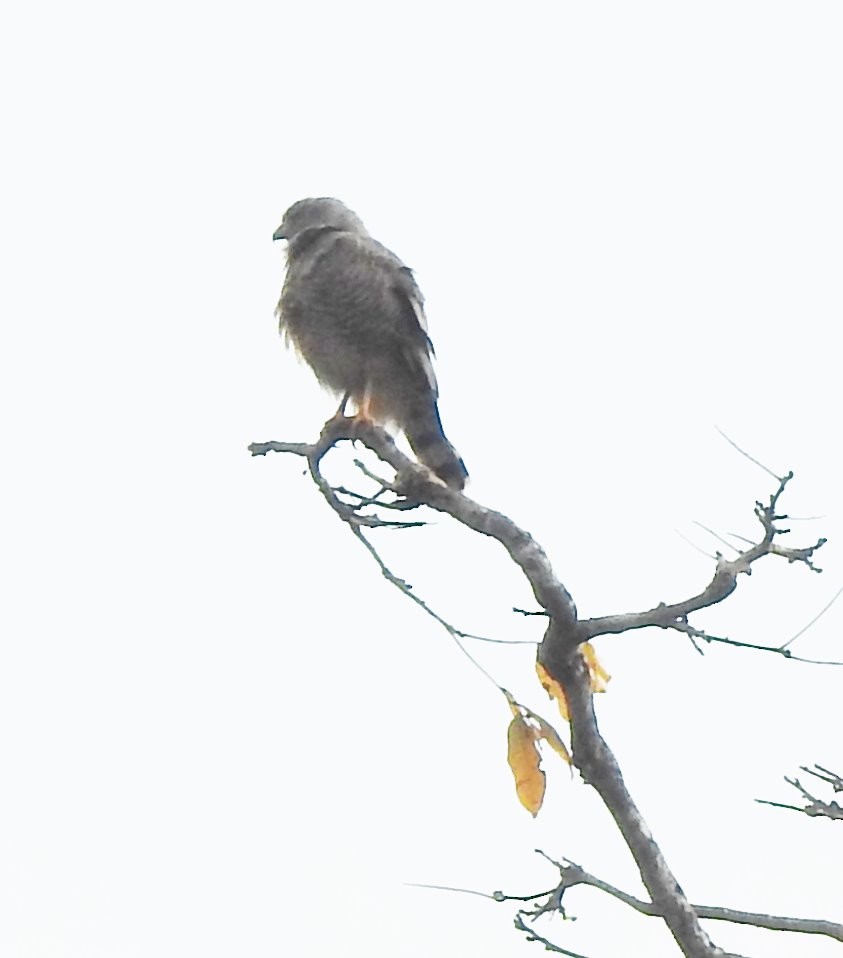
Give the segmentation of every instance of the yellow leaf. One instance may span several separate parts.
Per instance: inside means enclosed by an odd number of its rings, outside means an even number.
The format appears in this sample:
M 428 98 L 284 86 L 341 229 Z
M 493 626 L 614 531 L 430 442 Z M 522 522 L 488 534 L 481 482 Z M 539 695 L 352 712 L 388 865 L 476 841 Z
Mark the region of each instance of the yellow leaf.
M 534 714 L 532 716 L 539 726 L 538 734 L 540 738 L 546 741 L 555 752 L 560 755 L 568 765 L 572 765 L 572 758 L 566 746 L 556 730 L 547 722 Z
M 500 689 L 506 698 L 513 716 L 517 717 L 522 715 L 521 707 L 512 695 L 512 694 L 505 689 Z
M 582 653 L 588 668 L 591 682 L 591 688 L 593 692 L 605 692 L 607 685 L 611 678 L 611 676 L 603 667 L 598 660 L 593 647 L 589 642 L 585 642 L 581 647 Z
M 605 692 L 611 676 L 603 667 L 599 661 L 592 645 L 586 642 L 579 647 L 589 673 L 591 691 L 595 693 Z M 541 663 L 537 662 L 536 669 L 539 680 L 549 696 L 557 701 L 561 715 L 565 720 L 569 721 L 569 710 L 564 691 L 559 683 L 551 677 Z
M 515 778 L 517 796 L 522 805 L 535 817 L 542 806 L 545 790 L 545 775 L 540 766 L 540 755 L 535 739 L 536 733 L 522 716 L 516 716 L 511 721 L 508 728 L 508 762 Z
M 559 683 L 553 679 L 540 662 L 536 662 L 536 671 L 541 684 L 551 699 L 556 699 L 560 713 L 565 720 L 569 722 L 569 712 L 567 702 L 564 691 Z

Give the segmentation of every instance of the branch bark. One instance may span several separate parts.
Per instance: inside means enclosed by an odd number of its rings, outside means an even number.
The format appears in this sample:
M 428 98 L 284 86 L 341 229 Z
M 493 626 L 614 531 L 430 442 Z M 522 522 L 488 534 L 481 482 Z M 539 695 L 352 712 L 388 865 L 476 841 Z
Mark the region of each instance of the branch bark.
M 804 549 L 783 548 L 775 540 L 783 531 L 776 526 L 778 501 L 792 475 L 781 478 L 767 506 L 757 502 L 755 512 L 763 528 L 763 537 L 731 561 L 719 556 L 713 578 L 701 592 L 689 599 L 637 613 L 580 620 L 572 596 L 556 576 L 546 554 L 537 541 L 504 514 L 480 505 L 464 494 L 444 486 L 430 472 L 401 453 L 387 433 L 372 424 L 337 416 L 327 422 L 315 444 L 267 442 L 250 445 L 253 456 L 278 451 L 306 457 L 313 480 L 331 507 L 365 544 L 361 526 L 378 525 L 361 505 L 372 506 L 376 497 L 355 497 L 345 502 L 321 475 L 320 464 L 324 454 L 340 440 L 360 440 L 395 471 L 396 479 L 383 488 L 452 517 L 469 529 L 497 540 L 524 574 L 541 609 L 547 615 L 547 626 L 538 650 L 538 660 L 565 691 L 569 709 L 574 763 L 587 783 L 596 790 L 613 817 L 636 862 L 656 914 L 662 917 L 686 958 L 726 958 L 726 953 L 712 942 L 670 868 L 625 785 L 618 763 L 599 730 L 594 711 L 590 679 L 579 645 L 595 636 L 651 626 L 684 630 L 690 613 L 722 601 L 736 589 L 740 574 L 750 574 L 753 562 L 767 555 L 778 555 L 792 562 L 799 561 L 814 569 L 813 556 L 824 540 Z
M 766 800 L 756 799 L 758 803 L 800 812 L 810 817 L 822 817 L 834 820 L 843 821 L 843 807 L 836 801 L 829 801 L 816 797 L 803 786 L 798 778 L 785 777 L 785 781 L 799 792 L 807 804 L 803 806 L 799 806 Z M 843 791 L 843 777 L 815 763 L 813 769 L 805 766 L 800 767 L 802 771 L 813 776 L 832 788 L 834 794 Z
M 770 930 L 819 935 L 843 942 L 843 924 L 820 919 L 808 919 L 773 915 L 714 906 L 694 904 L 693 908 L 698 918 L 748 925 Z M 579 885 L 588 885 L 608 894 L 644 915 L 655 917 L 664 917 L 653 903 L 640 900 L 590 873 L 577 864 L 566 860 L 567 864 L 553 863 L 559 868 L 561 881 L 557 887 L 547 894 L 548 901 L 556 907 L 560 906 L 565 890 Z M 545 903 L 538 903 L 534 912 L 523 912 L 528 915 L 537 915 L 547 910 Z

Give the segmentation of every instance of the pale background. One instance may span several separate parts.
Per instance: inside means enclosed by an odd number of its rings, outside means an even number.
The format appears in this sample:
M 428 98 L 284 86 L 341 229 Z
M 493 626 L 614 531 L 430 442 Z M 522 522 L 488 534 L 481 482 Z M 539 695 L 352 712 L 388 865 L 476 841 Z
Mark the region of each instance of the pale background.
M 641 891 L 632 862 L 594 793 L 551 763 L 548 803 L 536 822 L 516 804 L 505 756 L 506 704 L 439 628 L 387 584 L 290 458 L 250 459 L 249 441 L 313 439 L 334 403 L 281 346 L 272 314 L 282 279 L 282 247 L 269 241 L 285 207 L 303 195 L 338 195 L 418 273 L 438 353 L 444 423 L 472 473 L 471 495 L 511 516 L 541 540 L 584 615 L 629 611 L 693 594 L 708 581 L 713 563 L 676 535 L 717 548 L 693 522 L 753 535 L 752 502 L 772 491 L 771 480 L 718 437 L 716 424 L 774 470 L 798 472 L 784 505 L 797 517 L 800 542 L 828 535 L 821 576 L 767 558 L 727 604 L 695 621 L 745 641 L 776 644 L 800 629 L 843 584 L 840 409 L 843 222 L 843 11 L 838 3 L 328 4 L 11 4 L 0 30 L 3 113 L 3 586 L 0 670 L 0 954 L 14 958 L 240 957 L 542 955 L 511 929 L 512 905 L 405 886 L 414 881 L 525 895 L 554 885 L 554 872 L 532 849 L 570 858 L 629 891 Z M 701 659 L 680 635 L 639 633 L 597 644 L 614 680 L 597 708 L 630 787 L 689 896 L 706 903 L 841 921 L 841 825 L 756 805 L 753 798 L 795 799 L 781 777 L 817 760 L 839 770 L 842 671 L 716 646 Z M 538 639 L 542 622 L 511 614 L 531 597 L 500 549 L 442 521 L 424 530 L 380 535 L 378 542 L 394 569 L 460 628 L 501 638 Z M 566 899 L 575 921 L 540 925 L 555 942 L 593 957 L 678 954 L 662 925 L 585 888 Z M 553 715 L 532 674 L 533 647 L 472 647 L 484 666 L 531 707 Z M 840 944 L 709 925 L 719 944 L 752 956 L 837 956 Z M 842 660 L 843 600 L 795 645 L 802 655 Z M 348 451 L 337 455 L 336 474 L 350 479 Z

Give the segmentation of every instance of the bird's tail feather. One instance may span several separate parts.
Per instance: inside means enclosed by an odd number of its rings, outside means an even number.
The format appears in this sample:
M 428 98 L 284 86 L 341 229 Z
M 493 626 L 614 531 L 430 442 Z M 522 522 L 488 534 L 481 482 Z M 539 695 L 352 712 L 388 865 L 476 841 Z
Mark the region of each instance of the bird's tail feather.
M 409 444 L 420 461 L 430 469 L 447 485 L 458 490 L 464 487 L 468 474 L 463 461 L 444 433 L 437 406 L 435 402 L 412 408 L 406 419 L 404 430 Z

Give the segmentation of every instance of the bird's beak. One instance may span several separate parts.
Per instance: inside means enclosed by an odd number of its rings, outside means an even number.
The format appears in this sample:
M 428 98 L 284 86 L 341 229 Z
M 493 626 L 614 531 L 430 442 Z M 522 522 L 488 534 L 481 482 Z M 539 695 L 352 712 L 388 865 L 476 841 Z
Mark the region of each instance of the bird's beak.
M 285 239 L 286 237 L 283 231 L 283 226 L 279 226 L 274 233 L 272 237 L 273 241 L 281 239 Z

